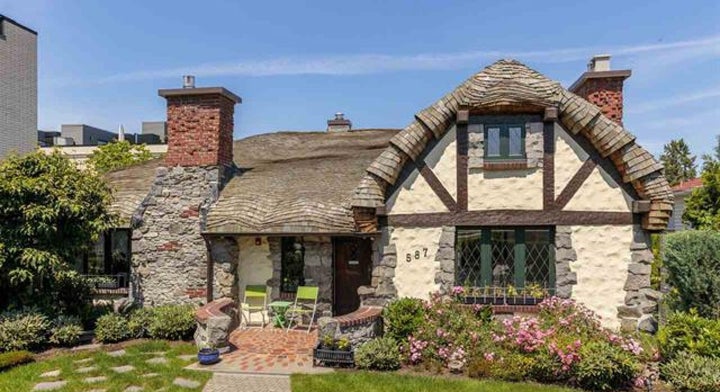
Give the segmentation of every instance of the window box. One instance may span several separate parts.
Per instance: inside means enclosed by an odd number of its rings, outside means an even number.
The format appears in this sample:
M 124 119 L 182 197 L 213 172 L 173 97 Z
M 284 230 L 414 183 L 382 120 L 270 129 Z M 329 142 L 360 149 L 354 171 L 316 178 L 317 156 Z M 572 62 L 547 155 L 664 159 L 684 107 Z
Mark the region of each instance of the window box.
M 313 366 L 344 367 L 354 367 L 354 352 L 351 350 L 342 350 L 335 348 L 323 348 L 322 342 L 319 342 L 313 351 Z

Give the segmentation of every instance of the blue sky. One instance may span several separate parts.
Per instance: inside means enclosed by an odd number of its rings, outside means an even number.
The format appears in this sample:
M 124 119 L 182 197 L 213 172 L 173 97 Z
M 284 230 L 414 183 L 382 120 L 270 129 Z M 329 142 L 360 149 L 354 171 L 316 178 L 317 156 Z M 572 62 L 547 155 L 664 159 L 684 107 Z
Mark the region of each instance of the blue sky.
M 237 108 L 235 138 L 275 130 L 321 130 L 335 111 L 344 111 L 356 127 L 403 127 L 411 121 L 415 113 L 444 95 L 476 71 L 500 58 L 516 58 L 568 87 L 584 70 L 588 59 L 595 53 L 613 53 L 613 69 L 632 68 L 633 76 L 626 82 L 626 127 L 637 136 L 640 143 L 656 154 L 669 139 L 684 137 L 697 155 L 710 151 L 720 130 L 720 2 L 716 1 L 522 1 L 214 1 L 116 1 L 0 0 L 0 12 L 39 31 L 39 128 L 56 129 L 63 123 L 86 123 L 114 130 L 122 123 L 128 131 L 136 131 L 143 120 L 165 119 L 165 101 L 156 95 L 159 88 L 181 87 L 181 74 L 196 74 L 198 86 L 223 86 L 243 97 L 244 103 Z

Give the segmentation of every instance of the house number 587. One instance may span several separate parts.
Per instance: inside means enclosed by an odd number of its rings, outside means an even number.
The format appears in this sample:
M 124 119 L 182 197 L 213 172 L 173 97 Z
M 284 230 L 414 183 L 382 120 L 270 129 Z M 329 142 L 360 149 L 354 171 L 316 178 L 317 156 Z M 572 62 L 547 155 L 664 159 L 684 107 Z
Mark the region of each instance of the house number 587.
M 413 259 L 418 260 L 422 257 L 427 259 L 428 255 L 428 248 L 422 248 L 422 250 L 414 250 L 416 251 L 410 253 L 406 253 L 406 262 L 411 262 Z

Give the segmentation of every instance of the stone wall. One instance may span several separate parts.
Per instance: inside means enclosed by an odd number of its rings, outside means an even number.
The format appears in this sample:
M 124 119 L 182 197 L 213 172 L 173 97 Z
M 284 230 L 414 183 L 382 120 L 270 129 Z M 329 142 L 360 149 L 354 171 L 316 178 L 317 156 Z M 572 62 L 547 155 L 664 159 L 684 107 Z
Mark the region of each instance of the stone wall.
M 435 279 L 435 283 L 439 284 L 439 289 L 442 294 L 449 294 L 455 283 L 455 265 L 456 259 L 455 244 L 456 228 L 453 226 L 446 226 L 442 228 L 442 233 L 439 242 L 439 248 L 436 254 L 436 261 L 439 265 Z
M 333 249 L 331 237 L 323 236 L 309 236 L 303 238 L 303 242 L 305 250 L 304 257 L 304 275 L 306 286 L 319 286 L 317 315 L 332 315 L 333 288 Z M 273 275 L 271 279 L 267 281 L 267 285 L 271 287 L 271 295 L 274 300 L 280 298 L 281 275 L 282 266 L 281 259 L 281 237 L 269 237 L 268 242 L 273 269 Z
M 564 298 L 571 298 L 572 294 L 572 288 L 577 282 L 577 273 L 572 271 L 571 264 L 577 260 L 577 254 L 572 245 L 572 227 L 568 226 L 556 226 L 555 235 L 555 260 L 556 282 L 556 290 L 555 295 Z
M 371 284 L 367 286 L 362 286 L 357 290 L 361 301 L 361 306 L 384 306 L 389 302 L 397 297 L 397 290 L 394 283 L 395 271 L 397 264 L 397 250 L 394 244 L 389 244 L 392 228 L 388 226 L 382 226 L 381 229 L 382 234 L 380 240 L 374 242 L 374 247 L 373 264 L 371 278 Z
M 628 267 L 628 273 L 624 288 L 626 292 L 625 305 L 618 307 L 618 316 L 621 322 L 621 328 L 625 330 L 633 330 L 638 329 L 649 332 L 655 332 L 657 328 L 657 321 L 654 315 L 658 309 L 658 302 L 662 293 L 651 288 L 650 283 L 651 265 L 654 258 L 651 249 L 650 235 L 642 229 L 640 225 L 634 225 L 633 230 L 633 241 L 630 248 L 631 254 L 631 261 Z
M 217 299 L 225 297 L 237 301 L 239 300 L 238 265 L 239 257 L 239 248 L 237 239 L 230 237 L 209 238 L 210 256 L 214 265 L 213 271 L 214 275 L 213 288 L 213 298 Z
M 229 169 L 222 167 L 182 167 L 178 166 L 173 168 L 161 167 L 156 170 L 156 177 L 148 195 L 133 217 L 132 256 L 131 283 L 135 300 L 146 305 L 156 305 L 170 303 L 204 302 L 206 298 L 207 280 L 207 250 L 206 243 L 201 234 L 205 226 L 208 207 L 217 199 L 219 190 L 231 173 Z

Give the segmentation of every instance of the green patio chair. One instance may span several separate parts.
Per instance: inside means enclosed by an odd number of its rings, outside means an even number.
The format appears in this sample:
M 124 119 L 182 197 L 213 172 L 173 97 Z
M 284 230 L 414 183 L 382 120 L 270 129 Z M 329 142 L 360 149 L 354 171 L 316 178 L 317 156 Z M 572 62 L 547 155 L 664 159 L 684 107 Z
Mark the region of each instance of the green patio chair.
M 288 323 L 286 331 L 288 333 L 294 322 L 296 326 L 300 326 L 304 315 L 310 314 L 310 320 L 308 324 L 307 333 L 309 333 L 313 324 L 317 308 L 317 301 L 319 289 L 318 287 L 308 286 L 298 286 L 294 304 L 289 307 L 286 314 Z
M 260 313 L 262 319 L 262 323 L 259 328 L 263 328 L 266 324 L 267 306 L 267 289 L 265 285 L 246 285 L 244 293 L 244 299 L 241 305 L 241 309 L 242 321 L 241 325 L 244 329 L 251 325 L 252 314 Z

